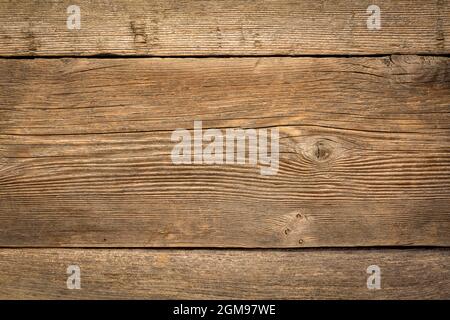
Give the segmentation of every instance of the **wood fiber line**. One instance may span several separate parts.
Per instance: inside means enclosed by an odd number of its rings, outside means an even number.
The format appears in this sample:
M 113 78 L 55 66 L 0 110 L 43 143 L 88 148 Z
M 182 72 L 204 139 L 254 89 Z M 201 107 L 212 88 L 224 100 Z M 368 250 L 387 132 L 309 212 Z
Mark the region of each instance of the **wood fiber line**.
M 112 54 L 129 56 L 138 55 L 167 56 L 250 55 L 399 54 L 450 54 L 450 8 L 447 0 L 428 1 L 418 0 L 380 0 L 375 2 L 364 0 L 326 1 L 307 0 L 251 1 L 244 0 L 204 1 L 188 0 L 166 1 L 121 0 L 99 1 L 80 0 L 75 3 L 81 8 L 81 30 L 69 30 L 66 25 L 67 9 L 74 1 L 27 0 L 21 1 L 0 0 L 0 56 L 47 56 Z M 368 30 L 367 21 L 370 15 L 366 10 L 373 3 L 381 8 L 381 30 Z
M 450 59 L 443 57 L 394 56 L 383 58 L 308 58 L 148 59 L 68 59 L 0 60 L 0 246 L 229 247 L 286 247 L 410 245 L 448 246 L 450 242 L 450 80 Z M 175 143 L 170 140 L 172 131 L 178 128 L 192 129 L 194 120 L 203 120 L 203 128 L 280 128 L 280 165 L 277 175 L 262 176 L 257 165 L 237 165 L 173 164 L 170 155 Z
M 212 299 L 450 299 L 450 257 L 449 250 L 418 249 L 400 250 L 383 249 L 379 250 L 311 250 L 299 251 L 245 250 L 191 250 L 63 249 L 0 249 L 0 298 L 5 299 Z M 367 290 L 367 267 L 374 264 L 379 266 L 381 271 L 381 290 Z M 69 265 L 80 266 L 81 290 L 69 290 L 66 285 L 67 277 L 66 270 Z

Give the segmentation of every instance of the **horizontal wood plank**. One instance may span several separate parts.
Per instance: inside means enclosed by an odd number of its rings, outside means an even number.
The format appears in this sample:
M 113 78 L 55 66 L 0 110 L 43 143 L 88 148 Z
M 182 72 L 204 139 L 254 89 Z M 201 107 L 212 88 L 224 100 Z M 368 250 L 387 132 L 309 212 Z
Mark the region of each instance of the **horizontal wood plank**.
M 375 2 L 366 0 L 323 1 L 309 0 L 250 1 L 244 0 L 209 1 L 185 0 L 170 1 L 162 0 L 148 0 L 70 1 L 33 0 L 17 1 L 1 0 L 0 5 L 0 56 L 34 56 L 93 55 L 99 54 L 168 56 L 211 55 L 311 55 L 334 54 L 450 54 L 450 7 L 447 0 L 428 1 L 418 0 L 380 0 Z M 67 28 L 67 8 L 75 3 L 81 9 L 81 30 L 71 30 Z M 367 26 L 368 15 L 367 8 L 375 3 L 381 10 L 381 30 L 369 30 Z
M 399 250 L 278 250 L 246 250 L 200 250 L 56 249 L 0 249 L 0 299 L 53 299 L 57 298 L 72 299 L 450 299 L 450 250 L 419 249 Z M 379 266 L 381 273 L 381 289 L 367 289 L 367 268 L 372 265 Z M 66 283 L 68 276 L 66 272 L 69 265 L 79 265 L 81 289 L 68 289 Z
M 110 59 L 0 60 L 0 137 L 0 246 L 18 246 L 219 247 L 280 247 L 426 245 L 446 246 L 450 245 L 450 107 L 450 59 L 443 57 L 394 56 L 383 58 L 345 58 Z M 171 132 L 177 128 L 193 129 L 194 120 L 203 120 L 203 128 L 280 128 L 280 163 L 277 175 L 261 176 L 259 167 L 254 165 L 173 164 L 170 154 L 175 143 L 171 141 Z

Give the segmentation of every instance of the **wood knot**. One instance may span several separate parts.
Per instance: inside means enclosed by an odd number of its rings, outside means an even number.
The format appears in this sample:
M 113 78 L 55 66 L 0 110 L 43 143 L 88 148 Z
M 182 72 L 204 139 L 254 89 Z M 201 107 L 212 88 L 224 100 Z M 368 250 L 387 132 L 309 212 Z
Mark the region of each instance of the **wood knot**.
M 134 43 L 137 45 L 144 45 L 147 43 L 146 24 L 143 22 L 130 21 L 130 27 L 134 37 Z
M 30 52 L 31 53 L 35 53 L 39 50 L 40 44 L 41 46 L 40 41 L 39 41 L 31 30 L 30 30 L 25 33 L 25 36 L 28 41 L 28 48 Z
M 302 146 L 304 147 L 303 152 L 304 156 L 314 162 L 319 163 L 325 162 L 330 160 L 335 157 L 335 153 L 339 150 L 338 146 L 336 142 L 330 139 L 324 138 L 315 139 L 311 139 Z
M 315 143 L 313 152 L 315 157 L 317 161 L 323 161 L 327 160 L 330 156 L 332 151 L 327 144 L 322 141 L 319 141 Z

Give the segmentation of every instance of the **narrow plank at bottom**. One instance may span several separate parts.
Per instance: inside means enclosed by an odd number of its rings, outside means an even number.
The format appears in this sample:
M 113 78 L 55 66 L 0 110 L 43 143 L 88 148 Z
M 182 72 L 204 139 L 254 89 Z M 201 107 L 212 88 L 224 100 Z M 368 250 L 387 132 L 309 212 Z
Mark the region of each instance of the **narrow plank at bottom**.
M 103 249 L 0 249 L 0 299 L 48 299 L 53 298 L 76 299 L 100 299 L 105 298 L 130 299 L 271 299 L 450 299 L 450 249 L 325 249 L 281 250 L 243 250 Z M 81 272 L 81 290 L 67 290 L 67 269 L 68 265 L 79 265 Z M 367 289 L 367 268 L 371 265 L 378 265 L 381 270 L 381 290 L 371 290 Z

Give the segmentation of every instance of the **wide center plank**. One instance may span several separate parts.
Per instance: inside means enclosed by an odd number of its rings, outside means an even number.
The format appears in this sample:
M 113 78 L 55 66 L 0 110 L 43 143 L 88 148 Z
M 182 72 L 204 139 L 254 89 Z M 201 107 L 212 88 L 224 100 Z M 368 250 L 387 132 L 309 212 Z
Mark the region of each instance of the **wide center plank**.
M 0 232 L 0 246 L 108 246 L 145 247 L 178 246 L 237 247 L 280 247 L 422 245 L 448 246 L 450 242 L 450 107 L 450 59 L 445 57 L 394 56 L 383 58 L 355 58 L 131 59 L 70 59 L 0 60 Z M 279 128 L 280 161 L 277 175 L 263 176 L 256 164 L 173 164 L 171 155 L 175 142 L 171 141 L 171 134 L 177 127 L 192 131 L 195 121 L 202 121 L 203 128 Z

